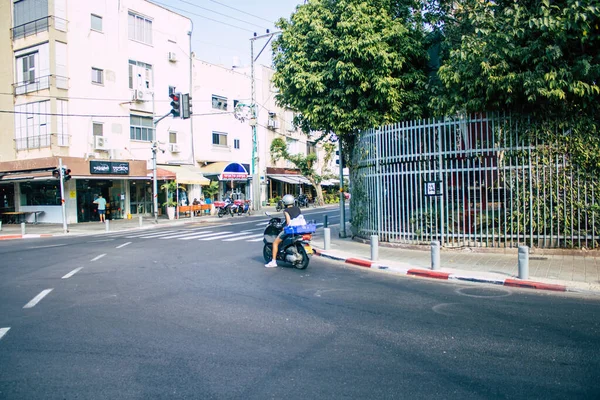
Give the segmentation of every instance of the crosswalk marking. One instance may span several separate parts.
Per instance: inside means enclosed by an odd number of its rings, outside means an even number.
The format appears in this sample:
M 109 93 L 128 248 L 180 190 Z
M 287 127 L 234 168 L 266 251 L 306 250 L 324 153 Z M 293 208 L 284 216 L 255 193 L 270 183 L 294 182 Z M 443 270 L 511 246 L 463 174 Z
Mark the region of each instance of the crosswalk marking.
M 154 234 L 156 234 L 156 232 L 152 233 L 148 232 L 144 232 L 144 233 L 132 235 L 124 236 L 127 238 L 136 238 Z M 176 230 L 169 230 L 167 231 L 162 231 L 161 234 L 180 232 Z
M 260 237 L 262 238 L 263 237 L 263 233 L 259 233 L 261 234 L 256 234 L 247 236 L 239 237 L 235 237 L 227 239 L 222 240 L 224 241 L 236 241 L 253 238 Z
M 249 240 L 246 241 L 250 242 L 258 242 L 263 240 L 263 238 L 261 237 L 260 238 Z
M 221 234 L 214 234 L 218 236 L 210 235 L 208 235 L 212 237 L 208 237 L 197 239 L 203 241 L 207 241 L 219 239 L 226 237 L 231 237 L 243 235 L 246 236 L 249 234 L 244 232 L 230 234 L 225 232 L 221 232 Z
M 174 235 L 168 235 L 161 237 L 159 237 L 159 239 L 166 240 L 176 238 L 184 237 L 194 235 L 199 235 L 200 233 L 198 232 L 193 232 L 189 233 L 185 233 Z M 200 234 L 206 234 L 211 233 L 214 231 L 204 231 Z
M 217 233 L 199 235 L 188 237 L 180 238 L 177 240 L 191 240 L 196 239 L 200 240 L 200 238 L 210 237 L 215 236 L 223 235 L 224 234 L 228 234 L 233 233 L 230 231 L 226 231 L 222 232 L 215 232 Z
M 0 328 L 0 339 L 2 339 L 2 338 L 10 329 L 10 327 L 5 327 L 7 328 Z

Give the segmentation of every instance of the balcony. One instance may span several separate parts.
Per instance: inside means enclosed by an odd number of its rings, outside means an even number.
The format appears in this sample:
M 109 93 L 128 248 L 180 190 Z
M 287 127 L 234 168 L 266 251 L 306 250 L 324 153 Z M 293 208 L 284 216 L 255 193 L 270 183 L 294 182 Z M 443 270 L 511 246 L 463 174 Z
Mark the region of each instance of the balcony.
M 48 148 L 54 145 L 60 146 L 62 147 L 69 146 L 70 135 L 62 134 L 47 134 L 43 135 L 33 136 L 15 139 L 15 147 L 17 151 L 37 149 Z M 53 135 L 55 138 L 53 141 Z
M 68 78 L 63 76 L 53 75 L 46 75 L 30 80 L 13 84 L 13 89 L 14 95 L 21 95 L 46 89 L 50 89 L 50 86 L 54 86 L 60 89 L 68 89 Z
M 48 31 L 50 26 L 52 26 L 57 30 L 62 31 L 66 31 L 67 27 L 67 21 L 61 18 L 56 17 L 52 16 L 48 16 L 17 26 L 12 28 L 11 31 L 13 40 L 24 38 L 43 32 Z

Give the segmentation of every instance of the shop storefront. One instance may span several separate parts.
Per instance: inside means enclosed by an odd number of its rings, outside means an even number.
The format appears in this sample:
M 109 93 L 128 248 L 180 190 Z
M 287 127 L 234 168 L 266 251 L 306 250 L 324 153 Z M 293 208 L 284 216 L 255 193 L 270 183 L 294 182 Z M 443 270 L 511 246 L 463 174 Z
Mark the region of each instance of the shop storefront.
M 250 182 L 248 170 L 249 166 L 246 164 L 242 164 L 235 162 L 216 162 L 201 168 L 202 174 L 212 180 L 217 180 L 219 183 L 219 188 L 218 201 L 230 197 L 235 200 L 245 200 L 250 199 Z

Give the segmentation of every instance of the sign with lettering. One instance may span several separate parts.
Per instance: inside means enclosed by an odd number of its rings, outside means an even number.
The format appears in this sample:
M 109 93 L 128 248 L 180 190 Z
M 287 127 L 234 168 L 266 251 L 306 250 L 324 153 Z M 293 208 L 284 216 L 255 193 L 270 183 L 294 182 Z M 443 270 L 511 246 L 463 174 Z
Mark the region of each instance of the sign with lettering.
M 442 181 L 425 181 L 425 196 L 442 196 L 443 193 L 442 188 Z
M 129 173 L 129 162 L 115 162 L 107 161 L 92 160 L 90 163 L 90 174 L 105 174 L 128 175 Z

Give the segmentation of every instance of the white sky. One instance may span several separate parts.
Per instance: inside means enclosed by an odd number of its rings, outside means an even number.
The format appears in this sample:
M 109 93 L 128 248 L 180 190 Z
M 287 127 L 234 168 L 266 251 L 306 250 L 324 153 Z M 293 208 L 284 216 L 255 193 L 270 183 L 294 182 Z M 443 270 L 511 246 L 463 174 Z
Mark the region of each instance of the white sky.
M 239 58 L 241 65 L 249 65 L 250 59 L 250 40 L 256 31 L 258 36 L 265 34 L 268 28 L 272 33 L 276 31 L 274 25 L 275 21 L 282 17 L 289 18 L 298 4 L 302 4 L 305 0 L 155 0 L 150 1 L 166 7 L 193 20 L 192 48 L 197 58 L 212 63 L 231 66 L 235 57 Z M 267 46 L 256 63 L 270 65 L 271 55 L 270 46 Z M 256 57 L 266 42 L 266 39 L 257 39 L 254 48 Z

